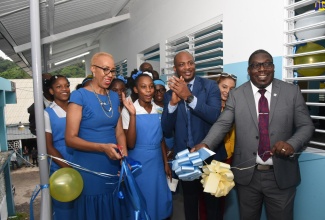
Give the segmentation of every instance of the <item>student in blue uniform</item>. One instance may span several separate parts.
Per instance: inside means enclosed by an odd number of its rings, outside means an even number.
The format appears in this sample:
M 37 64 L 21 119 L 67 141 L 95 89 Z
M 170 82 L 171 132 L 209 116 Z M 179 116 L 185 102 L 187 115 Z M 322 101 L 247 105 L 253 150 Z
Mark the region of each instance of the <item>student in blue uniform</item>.
M 166 150 L 162 144 L 163 138 L 160 120 L 160 115 L 157 110 L 159 107 L 152 101 L 155 91 L 155 89 L 151 73 L 143 72 L 139 71 L 138 73 L 133 75 L 134 83 L 134 91 L 138 94 L 138 98 L 133 104 L 131 101 L 125 102 L 122 112 L 122 116 L 123 128 L 126 134 L 128 147 L 129 147 L 129 156 L 142 164 L 142 168 L 136 172 L 134 174 L 135 179 L 146 201 L 148 214 L 149 213 L 151 219 L 159 220 L 168 218 L 172 213 L 172 196 L 167 184 L 167 178 L 165 177 L 171 178 L 171 171 L 167 161 Z
M 120 102 L 120 106 L 121 110 L 123 107 L 122 94 L 123 92 L 126 96 L 127 86 L 126 88 L 127 83 L 127 79 L 124 78 L 124 76 L 120 75 L 116 77 L 118 78 L 113 79 L 113 80 L 110 85 L 108 89 L 113 91 L 117 93 L 119 97 Z
M 65 76 L 59 75 L 55 75 L 50 78 L 49 83 L 49 91 L 52 96 L 54 101 L 44 110 L 45 127 L 46 145 L 48 154 L 66 160 L 71 161 L 72 155 L 72 149 L 66 146 L 65 141 L 66 115 L 70 93 L 70 84 L 68 80 Z M 73 209 L 73 202 L 60 202 L 52 198 L 53 214 L 54 220 L 73 219 L 72 211 Z M 57 170 L 63 167 L 70 167 L 67 164 L 55 159 L 49 160 L 50 166 L 50 176 Z
M 84 185 L 81 195 L 75 200 L 74 207 L 74 214 L 76 219 L 81 220 L 106 220 L 110 219 L 114 220 L 122 219 L 121 214 L 120 202 L 117 196 L 118 174 L 120 170 L 120 162 L 121 156 L 117 151 L 118 149 L 117 144 L 123 147 L 123 153 L 127 156 L 126 141 L 119 110 L 120 103 L 117 92 L 107 90 L 115 76 L 116 72 L 113 56 L 104 52 L 100 52 L 93 55 L 90 67 L 93 77 L 89 84 L 71 93 L 67 114 L 66 141 L 67 145 L 74 148 L 73 158 L 73 162 L 94 172 L 79 171 L 83 179 Z M 98 175 L 92 172 L 109 174 L 113 175 L 110 178 Z

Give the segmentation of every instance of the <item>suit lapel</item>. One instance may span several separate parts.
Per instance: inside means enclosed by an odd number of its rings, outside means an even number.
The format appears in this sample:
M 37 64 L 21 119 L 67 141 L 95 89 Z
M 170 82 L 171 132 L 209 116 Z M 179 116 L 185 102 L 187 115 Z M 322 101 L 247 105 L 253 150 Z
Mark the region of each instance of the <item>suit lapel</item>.
M 252 87 L 251 86 L 250 81 L 248 81 L 245 86 L 244 91 L 244 96 L 247 102 L 250 113 L 253 120 L 258 130 L 258 128 L 257 114 L 256 109 L 254 95 L 252 91 Z
M 195 79 L 192 89 L 192 94 L 196 96 L 198 96 L 201 90 L 202 86 L 201 80 L 200 77 L 195 77 Z
M 275 78 L 272 83 L 272 91 L 271 95 L 270 112 L 269 123 L 270 123 L 274 114 L 274 110 L 276 106 L 278 100 L 278 96 L 280 92 L 280 86 L 277 80 Z

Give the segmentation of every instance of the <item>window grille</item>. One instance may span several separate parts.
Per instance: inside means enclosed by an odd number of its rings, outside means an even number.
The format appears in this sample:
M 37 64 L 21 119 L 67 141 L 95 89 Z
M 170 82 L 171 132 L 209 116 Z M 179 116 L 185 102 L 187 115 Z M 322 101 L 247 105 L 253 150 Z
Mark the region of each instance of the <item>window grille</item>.
M 157 71 L 160 74 L 162 74 L 160 68 L 160 48 L 159 44 L 154 45 L 146 49 L 138 54 L 138 64 L 139 64 L 138 68 L 142 63 L 146 62 L 150 63 L 153 67 L 153 69 Z
M 152 60 L 157 61 L 161 60 L 160 59 L 160 48 L 158 44 L 157 45 L 153 45 L 155 46 L 149 48 L 141 53 L 142 54 L 140 58 L 141 62 L 141 63 Z
M 297 0 L 285 0 L 285 30 L 284 34 L 285 40 L 284 48 L 285 54 L 283 58 L 283 80 L 289 82 L 299 85 L 300 88 L 310 112 L 316 128 L 312 139 L 309 143 L 312 147 L 325 149 L 325 102 L 324 98 L 325 90 L 325 10 L 317 10 L 316 4 L 318 4 L 322 1 L 308 0 L 301 1 Z
M 195 60 L 196 68 L 196 75 L 204 77 L 213 77 L 218 73 L 222 72 L 223 68 L 223 31 L 222 16 L 220 16 L 215 18 L 168 39 L 166 42 L 166 74 L 173 74 L 173 59 L 176 54 L 182 50 L 186 50 L 192 54 Z
M 117 73 L 117 75 L 121 75 L 126 76 L 127 74 L 127 59 L 125 59 L 116 63 L 115 64 L 116 69 Z

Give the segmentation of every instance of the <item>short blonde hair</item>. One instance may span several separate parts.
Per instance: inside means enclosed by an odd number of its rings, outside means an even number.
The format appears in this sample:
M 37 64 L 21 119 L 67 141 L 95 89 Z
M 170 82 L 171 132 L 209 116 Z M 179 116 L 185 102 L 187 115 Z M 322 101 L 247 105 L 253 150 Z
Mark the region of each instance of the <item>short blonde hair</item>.
M 91 61 L 91 65 L 93 65 L 95 60 L 100 57 L 103 56 L 105 56 L 110 57 L 114 62 L 114 59 L 112 55 L 106 52 L 99 52 L 97 53 L 96 53 L 92 56 Z

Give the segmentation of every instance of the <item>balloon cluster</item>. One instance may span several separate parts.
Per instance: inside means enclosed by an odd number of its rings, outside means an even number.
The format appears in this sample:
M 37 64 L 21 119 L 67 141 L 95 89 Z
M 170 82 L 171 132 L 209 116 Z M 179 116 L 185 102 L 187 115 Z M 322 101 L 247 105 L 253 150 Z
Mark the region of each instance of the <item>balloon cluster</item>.
M 61 168 L 53 173 L 50 178 L 49 180 L 50 184 L 50 193 L 53 198 L 61 202 L 67 202 L 71 201 L 75 199 L 81 194 L 83 187 L 83 180 L 81 176 L 78 171 L 72 168 Z
M 325 62 L 325 53 L 321 53 L 323 54 L 316 54 L 303 56 L 297 57 L 294 58 L 294 63 L 295 65 L 304 64 L 309 64 L 321 62 Z M 317 68 L 312 67 L 314 68 L 310 68 L 298 69 L 297 71 L 300 75 L 305 76 L 317 76 L 322 75 L 325 71 L 325 67 L 315 67 Z M 325 48 L 324 47 L 320 45 L 315 43 L 310 42 L 303 46 L 300 46 L 296 52 L 296 54 L 320 50 L 324 50 Z

